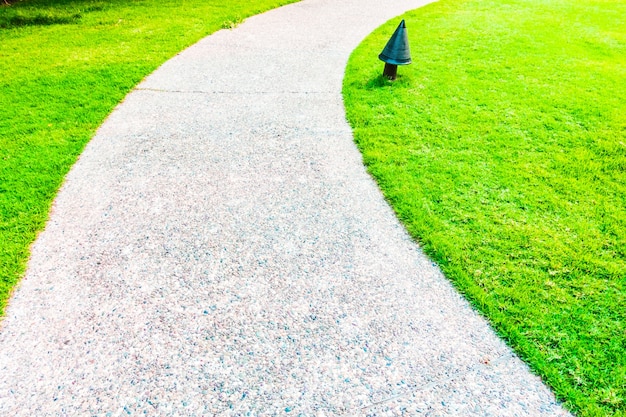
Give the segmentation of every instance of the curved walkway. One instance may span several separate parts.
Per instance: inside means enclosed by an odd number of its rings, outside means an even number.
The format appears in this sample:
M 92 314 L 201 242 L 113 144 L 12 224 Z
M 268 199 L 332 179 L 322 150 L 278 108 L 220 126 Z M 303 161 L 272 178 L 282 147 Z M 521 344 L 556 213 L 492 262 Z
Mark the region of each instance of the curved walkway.
M 383 416 L 387 415 L 566 416 L 547 388 L 517 359 L 408 238 L 365 170 L 345 119 L 341 95 L 342 76 L 349 54 L 368 33 L 388 19 L 425 3 L 421 0 L 307 0 L 251 18 L 234 30 L 217 32 L 174 58 L 144 81 L 107 120 L 71 172 L 54 205 L 50 221 L 35 244 L 27 275 L 11 301 L 0 335 L 0 416 L 221 415 Z

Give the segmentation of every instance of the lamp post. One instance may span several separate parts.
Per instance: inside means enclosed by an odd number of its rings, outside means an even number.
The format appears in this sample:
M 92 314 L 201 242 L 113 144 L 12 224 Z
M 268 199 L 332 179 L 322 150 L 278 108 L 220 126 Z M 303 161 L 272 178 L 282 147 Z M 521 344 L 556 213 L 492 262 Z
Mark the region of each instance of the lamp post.
M 379 55 L 379 59 L 386 63 L 382 75 L 390 80 L 395 80 L 397 76 L 397 65 L 407 65 L 412 62 L 411 58 L 406 26 L 404 20 L 402 20 L 382 51 Z

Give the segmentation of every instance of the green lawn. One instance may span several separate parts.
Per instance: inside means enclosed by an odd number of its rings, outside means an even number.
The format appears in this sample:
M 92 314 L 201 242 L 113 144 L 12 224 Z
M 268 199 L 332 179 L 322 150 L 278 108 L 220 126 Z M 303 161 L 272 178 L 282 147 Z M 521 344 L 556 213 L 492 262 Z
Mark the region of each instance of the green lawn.
M 126 94 L 144 77 L 173 55 L 208 34 L 225 27 L 231 27 L 247 16 L 296 0 L 106 0 L 23 0 L 8 6 L 0 6 L 0 68 L 4 68 L 0 83 L 0 254 L 0 317 L 11 290 L 24 272 L 30 245 L 46 221 L 50 204 L 64 177 L 97 127 Z
M 400 19 L 394 19 L 367 38 L 351 57 L 343 87 L 348 116 L 366 164 L 408 230 L 462 293 L 488 318 L 496 329 L 554 390 L 565 405 L 582 416 L 626 415 L 626 0 L 443 0 L 405 15 L 414 63 L 399 69 L 399 80 L 392 82 L 381 79 L 383 63 L 376 59 Z

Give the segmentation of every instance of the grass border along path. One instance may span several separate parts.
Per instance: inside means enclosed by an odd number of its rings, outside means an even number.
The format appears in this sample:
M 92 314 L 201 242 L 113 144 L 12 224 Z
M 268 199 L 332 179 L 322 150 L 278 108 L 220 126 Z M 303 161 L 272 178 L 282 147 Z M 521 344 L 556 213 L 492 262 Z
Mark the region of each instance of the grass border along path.
M 626 1 L 593 0 L 443 0 L 405 15 L 414 64 L 399 68 L 399 79 L 392 83 L 381 79 L 383 64 L 376 58 L 401 18 L 393 20 L 367 38 L 351 57 L 343 87 L 347 113 L 366 164 L 408 230 L 443 271 L 570 408 L 582 416 L 626 416 L 626 19 Z
M 45 223 L 51 203 L 66 174 L 96 129 L 110 112 L 139 81 L 176 53 L 207 35 L 220 29 L 232 27 L 249 16 L 296 0 L 230 0 L 226 2 L 214 0 L 146 0 L 136 1 L 114 0 L 24 0 L 0 7 L 0 68 L 4 69 L 0 83 L 0 201 L 0 317 L 4 312 L 9 295 L 23 273 L 29 254 L 29 247 Z

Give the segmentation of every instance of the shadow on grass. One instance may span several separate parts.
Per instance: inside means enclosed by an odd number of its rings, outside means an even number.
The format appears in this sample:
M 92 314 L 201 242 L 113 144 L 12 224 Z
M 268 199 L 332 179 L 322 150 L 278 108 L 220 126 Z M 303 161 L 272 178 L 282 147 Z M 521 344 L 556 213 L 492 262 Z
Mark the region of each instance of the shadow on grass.
M 64 24 L 77 24 L 86 13 L 100 11 L 104 9 L 104 5 L 100 2 L 86 1 L 58 1 L 51 0 L 29 1 L 14 1 L 8 0 L 8 3 L 0 4 L 0 29 L 7 29 L 30 26 L 46 26 Z
M 28 26 L 46 26 L 58 24 L 68 24 L 77 23 L 82 17 L 80 13 L 70 14 L 65 15 L 50 13 L 52 12 L 42 13 L 41 12 L 29 13 L 19 12 L 9 16 L 4 15 L 0 16 L 0 28 L 5 29 Z
M 31 8 L 35 9 L 40 8 L 57 8 L 61 9 L 70 7 L 81 8 L 81 6 L 89 7 L 98 4 L 102 5 L 102 0 L 0 0 L 0 10 L 8 8 Z M 112 0 L 105 2 L 108 4 L 124 3 L 124 0 Z
M 382 75 L 382 68 L 380 74 L 372 75 L 367 82 L 363 83 L 366 90 L 374 90 L 382 88 L 389 88 L 395 86 L 405 86 L 411 83 L 410 77 L 399 74 L 395 80 L 390 80 Z

